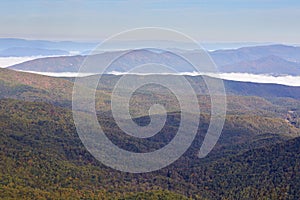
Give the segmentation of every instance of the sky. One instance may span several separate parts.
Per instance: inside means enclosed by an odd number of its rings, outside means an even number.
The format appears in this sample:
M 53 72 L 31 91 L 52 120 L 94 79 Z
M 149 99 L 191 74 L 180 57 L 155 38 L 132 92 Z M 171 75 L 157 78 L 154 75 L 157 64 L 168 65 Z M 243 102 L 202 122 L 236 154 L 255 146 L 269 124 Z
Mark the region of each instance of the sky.
M 300 0 L 104 0 L 100 1 L 92 0 L 67 0 L 63 1 L 53 0 L 49 1 L 41 0 L 29 0 L 25 1 L 19 0 L 12 1 L 1 0 L 0 5 L 0 37 L 35 39 L 58 40 L 89 41 L 100 41 L 116 33 L 130 29 L 142 27 L 160 27 L 172 29 L 182 32 L 202 42 L 269 42 L 295 44 L 300 44 Z

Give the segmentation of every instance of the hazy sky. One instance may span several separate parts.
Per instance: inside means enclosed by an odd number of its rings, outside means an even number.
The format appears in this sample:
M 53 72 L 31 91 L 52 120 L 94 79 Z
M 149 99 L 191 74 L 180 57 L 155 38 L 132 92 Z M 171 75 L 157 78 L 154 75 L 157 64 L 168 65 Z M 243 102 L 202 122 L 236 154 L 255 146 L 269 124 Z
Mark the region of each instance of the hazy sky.
M 133 28 L 149 26 L 162 27 L 174 29 L 185 33 L 202 42 L 241 42 L 269 42 L 292 43 L 300 44 L 300 0 L 294 0 L 185 0 L 105 0 L 101 1 L 71 0 L 61 1 L 51 0 L 47 1 L 41 0 L 23 0 L 8 1 L 4 0 L 0 2 L 0 37 L 14 37 L 36 39 L 67 40 L 91 40 L 98 41 L 118 32 Z

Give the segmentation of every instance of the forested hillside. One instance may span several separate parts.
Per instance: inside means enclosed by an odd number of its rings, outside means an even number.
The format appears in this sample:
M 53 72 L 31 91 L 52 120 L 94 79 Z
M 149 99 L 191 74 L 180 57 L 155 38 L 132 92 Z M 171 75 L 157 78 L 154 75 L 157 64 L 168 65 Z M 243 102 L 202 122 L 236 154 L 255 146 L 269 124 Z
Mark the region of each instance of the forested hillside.
M 131 174 L 117 171 L 105 166 L 95 159 L 85 148 L 78 137 L 72 116 L 71 108 L 73 79 L 55 78 L 1 69 L 0 80 L 1 95 L 0 106 L 0 199 L 119 199 L 182 199 L 186 198 L 201 199 L 299 199 L 299 146 L 300 130 L 298 125 L 300 104 L 297 87 L 289 87 L 277 85 L 225 82 L 228 105 L 227 116 L 222 134 L 212 152 L 205 159 L 199 159 L 197 156 L 208 127 L 210 114 L 210 101 L 201 77 L 186 77 L 197 91 L 201 113 L 197 135 L 192 145 L 182 157 L 170 166 L 154 172 L 141 174 Z M 111 114 L 110 105 L 111 86 L 121 77 L 107 74 L 98 87 L 96 93 L 96 105 L 98 120 L 109 139 L 119 147 L 132 152 L 146 152 L 158 149 L 169 143 L 176 133 L 180 120 L 177 100 L 168 92 L 156 87 L 141 88 L 133 95 L 131 103 L 134 121 L 140 125 L 150 123 L 146 112 L 138 112 L 141 108 L 146 109 L 156 101 L 168 105 L 167 121 L 163 129 L 155 136 L 145 139 L 135 138 L 125 134 L 118 128 Z M 191 110 L 189 117 L 195 117 Z
M 298 195 L 297 187 L 299 161 L 299 139 L 291 140 L 299 135 L 299 130 L 284 121 L 274 119 L 236 116 L 229 116 L 225 125 L 224 132 L 213 152 L 206 158 L 201 160 L 196 157 L 197 150 L 206 127 L 205 115 L 199 129 L 198 139 L 183 157 L 167 168 L 155 172 L 135 175 L 116 171 L 104 166 L 92 157 L 85 149 L 77 135 L 70 110 L 43 103 L 33 103 L 7 99 L 0 101 L 1 133 L 1 198 L 9 197 L 20 198 L 24 196 L 31 198 L 64 198 L 62 197 L 117 199 L 153 198 L 156 196 L 165 199 L 181 198 L 179 194 L 196 199 L 207 198 L 211 199 L 225 197 L 231 198 L 240 196 L 255 195 L 262 198 L 262 194 L 279 197 L 283 190 L 292 198 Z M 166 127 L 160 137 L 151 139 L 141 144 L 138 140 L 127 140 L 117 129 L 107 129 L 108 135 L 121 147 L 134 151 L 142 151 L 157 148 L 160 144 L 154 141 L 168 141 L 172 134 L 167 132 L 173 129 Z M 174 113 L 169 123 L 176 123 L 176 113 Z M 104 124 L 111 126 L 112 122 Z

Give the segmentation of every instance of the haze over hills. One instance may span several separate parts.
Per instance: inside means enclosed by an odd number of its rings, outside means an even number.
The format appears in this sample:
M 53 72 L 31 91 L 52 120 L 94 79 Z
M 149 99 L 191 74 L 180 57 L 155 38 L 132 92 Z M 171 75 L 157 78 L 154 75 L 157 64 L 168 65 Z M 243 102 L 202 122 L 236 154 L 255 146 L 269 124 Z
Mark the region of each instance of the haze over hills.
M 19 47 L 26 48 L 39 48 L 51 50 L 52 49 L 57 49 L 67 51 L 83 51 L 93 49 L 96 45 L 96 43 L 81 42 L 65 41 L 57 41 L 37 40 L 30 40 L 14 38 L 0 38 L 0 50 L 11 48 Z
M 32 40 L 16 38 L 0 38 L 0 50 L 16 47 L 36 48 L 53 49 L 59 49 L 67 51 L 78 51 L 80 52 L 89 51 L 93 49 L 98 45 L 100 41 L 96 42 L 86 42 L 64 41 L 59 41 L 37 40 Z M 244 42 L 239 42 L 241 43 L 236 42 L 232 43 L 228 42 L 224 43 L 201 42 L 201 44 L 205 49 L 210 51 L 214 50 L 223 49 L 234 49 L 243 47 L 264 45 L 268 45 L 269 43 Z M 170 43 L 170 41 L 161 41 L 166 43 Z M 130 41 L 127 45 L 127 46 L 134 41 Z
M 69 55 L 69 53 L 68 51 L 53 49 L 46 49 L 36 48 L 18 47 L 12 47 L 10 48 L 4 49 L 0 51 L 0 57 L 17 57 L 36 56 L 50 56 L 57 55 L 55 56 L 61 55 L 65 55 L 63 56 Z
M 244 47 L 239 49 L 229 50 L 218 50 L 209 53 L 216 64 L 220 72 L 231 72 L 248 73 L 261 74 L 284 75 L 300 76 L 300 47 L 287 46 L 283 45 L 270 45 L 268 46 Z M 171 66 L 178 72 L 193 72 L 194 68 L 188 63 L 167 52 L 163 53 L 158 53 L 147 50 L 133 50 L 130 55 L 115 63 L 110 67 L 109 71 L 127 72 L 133 65 L 146 63 L 155 62 Z M 80 66 L 85 58 L 85 56 L 70 56 L 66 57 L 42 58 L 11 66 L 8 68 L 19 70 L 43 72 L 78 72 Z M 114 56 L 115 52 L 106 52 L 100 54 L 94 55 L 101 63 L 101 59 L 107 60 Z M 197 53 L 190 51 L 186 51 L 181 55 L 189 57 L 197 56 Z M 97 72 L 97 67 L 96 67 L 89 72 Z

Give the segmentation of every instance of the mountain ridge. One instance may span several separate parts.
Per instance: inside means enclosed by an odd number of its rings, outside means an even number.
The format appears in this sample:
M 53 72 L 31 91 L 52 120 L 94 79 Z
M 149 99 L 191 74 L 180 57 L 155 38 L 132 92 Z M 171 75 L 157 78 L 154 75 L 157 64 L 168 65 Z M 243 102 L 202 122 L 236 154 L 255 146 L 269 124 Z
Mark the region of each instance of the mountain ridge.
M 220 67 L 218 68 L 223 72 L 227 72 L 231 73 L 233 72 L 242 73 L 263 74 L 284 75 L 288 75 L 299 76 L 300 74 L 300 63 L 295 62 L 291 62 L 274 55 L 268 55 L 270 56 L 263 57 L 256 60 L 243 61 L 241 62 L 228 65 Z
M 244 73 L 249 72 L 257 74 L 273 74 L 280 75 L 284 74 L 293 75 L 300 75 L 300 47 L 296 47 L 283 45 L 271 45 L 269 46 L 243 47 L 243 48 L 232 50 L 218 50 L 209 53 L 213 60 L 216 64 L 220 72 L 237 72 Z M 193 67 L 175 54 L 169 52 L 161 53 L 156 53 L 152 51 L 144 50 L 134 50 L 126 54 L 127 57 L 122 57 L 117 60 L 110 66 L 109 71 L 114 71 L 125 72 L 131 69 L 133 66 L 150 63 L 159 63 L 165 65 L 170 66 L 178 72 L 191 72 L 195 71 Z M 8 67 L 12 69 L 42 72 L 78 72 L 86 56 L 77 56 L 43 58 L 34 60 L 15 65 Z M 108 60 L 114 58 L 116 54 L 120 54 L 120 52 L 105 52 L 95 55 L 91 55 L 91 57 L 97 59 L 101 64 L 101 60 Z M 181 55 L 191 57 L 198 56 L 198 54 L 193 51 L 186 51 Z M 92 73 L 96 73 L 98 69 L 95 67 L 88 72 Z

